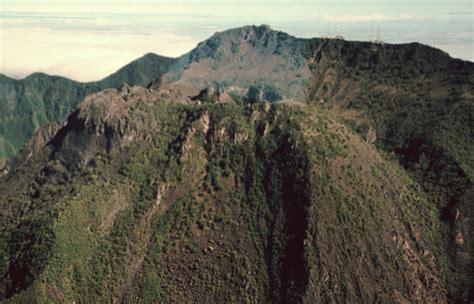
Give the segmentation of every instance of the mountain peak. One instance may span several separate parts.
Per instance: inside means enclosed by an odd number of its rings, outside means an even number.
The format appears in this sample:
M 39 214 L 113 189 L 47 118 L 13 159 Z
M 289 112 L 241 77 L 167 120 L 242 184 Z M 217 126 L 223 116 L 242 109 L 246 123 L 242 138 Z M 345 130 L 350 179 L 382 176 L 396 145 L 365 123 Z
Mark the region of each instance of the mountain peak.
M 252 33 L 261 36 L 266 33 L 268 33 L 272 32 L 277 33 L 278 31 L 273 30 L 269 25 L 263 24 L 261 25 L 247 25 L 239 27 L 228 29 L 223 31 L 217 32 L 212 36 L 209 39 L 220 36 L 225 35 L 241 35 L 241 36 Z
M 177 82 L 195 87 L 198 91 L 210 85 L 218 83 L 242 87 L 244 90 L 255 84 L 266 84 L 277 83 L 278 95 L 290 99 L 297 96 L 301 98 L 304 94 L 303 87 L 303 81 L 309 77 L 310 72 L 304 53 L 306 47 L 304 39 L 300 39 L 272 29 L 267 25 L 249 25 L 215 33 L 212 37 L 198 44 L 196 48 L 179 58 L 177 63 L 169 73 L 165 74 L 164 83 L 170 83 Z
M 196 49 L 191 52 L 196 56 L 201 57 L 209 57 L 218 56 L 219 53 L 230 50 L 233 53 L 239 53 L 247 47 L 240 47 L 246 44 L 254 48 L 274 48 L 281 44 L 281 40 L 287 40 L 290 36 L 294 40 L 298 39 L 285 33 L 273 30 L 269 25 L 262 25 L 258 26 L 252 25 L 246 25 L 248 26 L 239 27 L 216 33 L 208 39 L 199 43 Z
M 278 33 L 278 31 L 273 30 L 269 25 L 263 24 L 258 26 L 256 25 L 248 25 L 240 27 L 227 30 L 227 31 L 215 33 L 217 34 L 229 32 L 227 33 L 234 33 L 239 35 L 243 35 L 254 34 L 260 37 L 268 33 Z

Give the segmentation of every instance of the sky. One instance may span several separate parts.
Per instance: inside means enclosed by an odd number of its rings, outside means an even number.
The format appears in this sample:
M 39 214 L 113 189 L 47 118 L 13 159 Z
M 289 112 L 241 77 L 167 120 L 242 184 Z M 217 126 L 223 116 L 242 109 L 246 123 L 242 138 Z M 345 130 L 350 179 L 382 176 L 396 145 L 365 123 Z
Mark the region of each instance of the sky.
M 187 52 L 216 32 L 251 24 L 268 24 L 272 29 L 284 31 L 298 37 L 319 37 L 335 33 L 338 27 L 347 40 L 369 40 L 374 39 L 379 28 L 381 40 L 390 43 L 420 42 L 442 49 L 453 57 L 474 61 L 473 0 L 333 0 L 287 0 L 273 1 L 255 0 L 251 1 L 219 0 L 179 0 L 171 1 L 149 0 L 126 1 L 110 0 L 0 0 L 0 73 L 17 78 L 22 78 L 34 72 L 43 72 L 54 75 L 59 75 L 80 81 L 92 81 L 101 79 L 133 60 L 149 52 L 172 57 L 177 57 Z

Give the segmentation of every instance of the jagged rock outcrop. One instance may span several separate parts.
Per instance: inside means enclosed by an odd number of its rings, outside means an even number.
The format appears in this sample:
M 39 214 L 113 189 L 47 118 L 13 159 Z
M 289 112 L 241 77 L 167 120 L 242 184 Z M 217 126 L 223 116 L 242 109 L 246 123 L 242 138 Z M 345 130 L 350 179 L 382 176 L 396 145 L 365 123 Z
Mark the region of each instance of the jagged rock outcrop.
M 20 166 L 18 165 L 27 161 L 34 155 L 43 149 L 54 137 L 61 128 L 65 126 L 65 122 L 61 123 L 51 123 L 43 126 L 36 132 L 34 137 L 25 145 L 15 157 L 12 161 L 13 166 Z
M 138 102 L 144 100 L 152 102 L 156 94 L 141 87 L 124 85 L 119 90 L 109 89 L 88 96 L 81 104 L 75 114 L 73 114 L 73 118 L 79 120 L 89 131 L 94 132 L 97 136 L 102 135 L 109 131 L 111 136 L 115 136 L 120 140 L 123 145 L 136 139 L 145 139 L 148 133 L 152 133 L 155 128 L 152 117 L 147 113 L 137 108 Z M 131 107 L 134 110 L 130 111 Z
M 244 89 L 234 87 L 226 88 L 222 85 L 217 84 L 213 84 L 206 87 L 200 91 L 199 95 L 192 98 L 193 100 L 197 100 L 205 102 L 217 102 L 222 103 L 233 102 L 234 98 L 230 95 L 235 94 L 234 96 L 241 96 L 237 94 Z

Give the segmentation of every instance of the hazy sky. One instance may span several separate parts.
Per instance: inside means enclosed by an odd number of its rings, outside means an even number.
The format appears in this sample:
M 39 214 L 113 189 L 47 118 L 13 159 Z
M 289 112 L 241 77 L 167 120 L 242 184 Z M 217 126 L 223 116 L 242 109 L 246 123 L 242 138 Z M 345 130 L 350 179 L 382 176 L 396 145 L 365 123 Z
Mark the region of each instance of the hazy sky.
M 154 0 L 123 1 L 89 0 L 0 0 L 0 73 L 19 78 L 38 71 L 59 75 L 82 81 L 98 80 L 113 72 L 128 62 L 149 52 L 170 56 L 178 56 L 190 50 L 199 42 L 207 38 L 217 31 L 250 24 L 268 24 L 274 29 L 281 30 L 299 37 L 316 37 L 333 33 L 339 27 L 347 40 L 370 40 L 380 27 L 381 38 L 388 43 L 411 42 L 415 41 L 441 48 L 454 57 L 474 61 L 473 0 L 401 0 L 313 1 L 295 0 L 265 1 L 261 0 L 243 1 L 209 0 L 205 1 L 189 0 L 166 1 Z

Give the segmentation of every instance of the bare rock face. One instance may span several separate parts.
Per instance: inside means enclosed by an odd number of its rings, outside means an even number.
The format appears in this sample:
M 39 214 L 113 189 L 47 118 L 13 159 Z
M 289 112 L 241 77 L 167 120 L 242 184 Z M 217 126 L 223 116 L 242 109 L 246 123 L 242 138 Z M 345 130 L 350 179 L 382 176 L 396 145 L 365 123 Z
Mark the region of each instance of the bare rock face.
M 152 141 L 152 134 L 156 131 L 157 125 L 153 115 L 139 106 L 144 103 L 151 104 L 164 95 L 164 91 L 155 91 L 136 86 L 131 86 L 124 84 L 118 89 L 107 89 L 88 96 L 79 106 L 77 110 L 70 115 L 64 127 L 54 139 L 54 146 L 64 163 L 71 165 L 88 162 L 93 156 L 96 149 L 110 151 L 124 148 L 132 143 L 141 140 Z
M 216 84 L 211 84 L 206 87 L 200 91 L 199 95 L 192 98 L 194 100 L 198 100 L 203 102 L 226 103 L 234 101 L 230 93 L 235 90 L 235 87 L 230 88 L 230 90 L 222 85 Z
M 153 93 L 152 96 L 157 99 L 166 101 L 177 102 L 183 102 L 187 103 L 191 102 L 190 96 L 196 95 L 196 91 L 193 87 L 165 84 L 162 83 L 161 79 L 159 80 L 155 80 L 150 83 L 147 87 L 149 93 Z
M 124 143 L 139 138 L 145 138 L 149 130 L 153 130 L 154 124 L 150 124 L 151 116 L 138 108 L 138 101 L 145 100 L 151 102 L 156 96 L 154 92 L 145 89 L 141 87 L 131 87 L 127 85 L 123 85 L 119 90 L 110 89 L 88 96 L 80 106 L 76 113 L 76 118 L 83 122 L 84 126 L 90 131 L 100 135 L 110 132 L 120 139 Z
M 157 133 L 157 123 L 154 115 L 149 112 L 149 106 L 156 102 L 169 103 L 193 103 L 179 88 L 171 86 L 158 86 L 147 88 L 123 84 L 117 89 L 108 89 L 89 95 L 68 118 L 67 120 L 61 123 L 51 123 L 40 128 L 35 135 L 12 161 L 14 166 L 18 165 L 27 161 L 39 151 L 49 144 L 60 156 L 64 163 L 73 166 L 79 163 L 86 163 L 92 158 L 96 150 L 104 150 L 108 151 L 124 148 L 135 142 L 142 140 L 151 142 L 153 138 L 152 134 Z M 0 166 L 0 172 L 8 172 L 8 163 Z
M 13 163 L 17 164 L 25 162 L 42 149 L 51 141 L 58 132 L 65 124 L 65 122 L 61 123 L 51 123 L 43 126 L 37 131 L 35 135 L 22 149 L 12 161 Z

